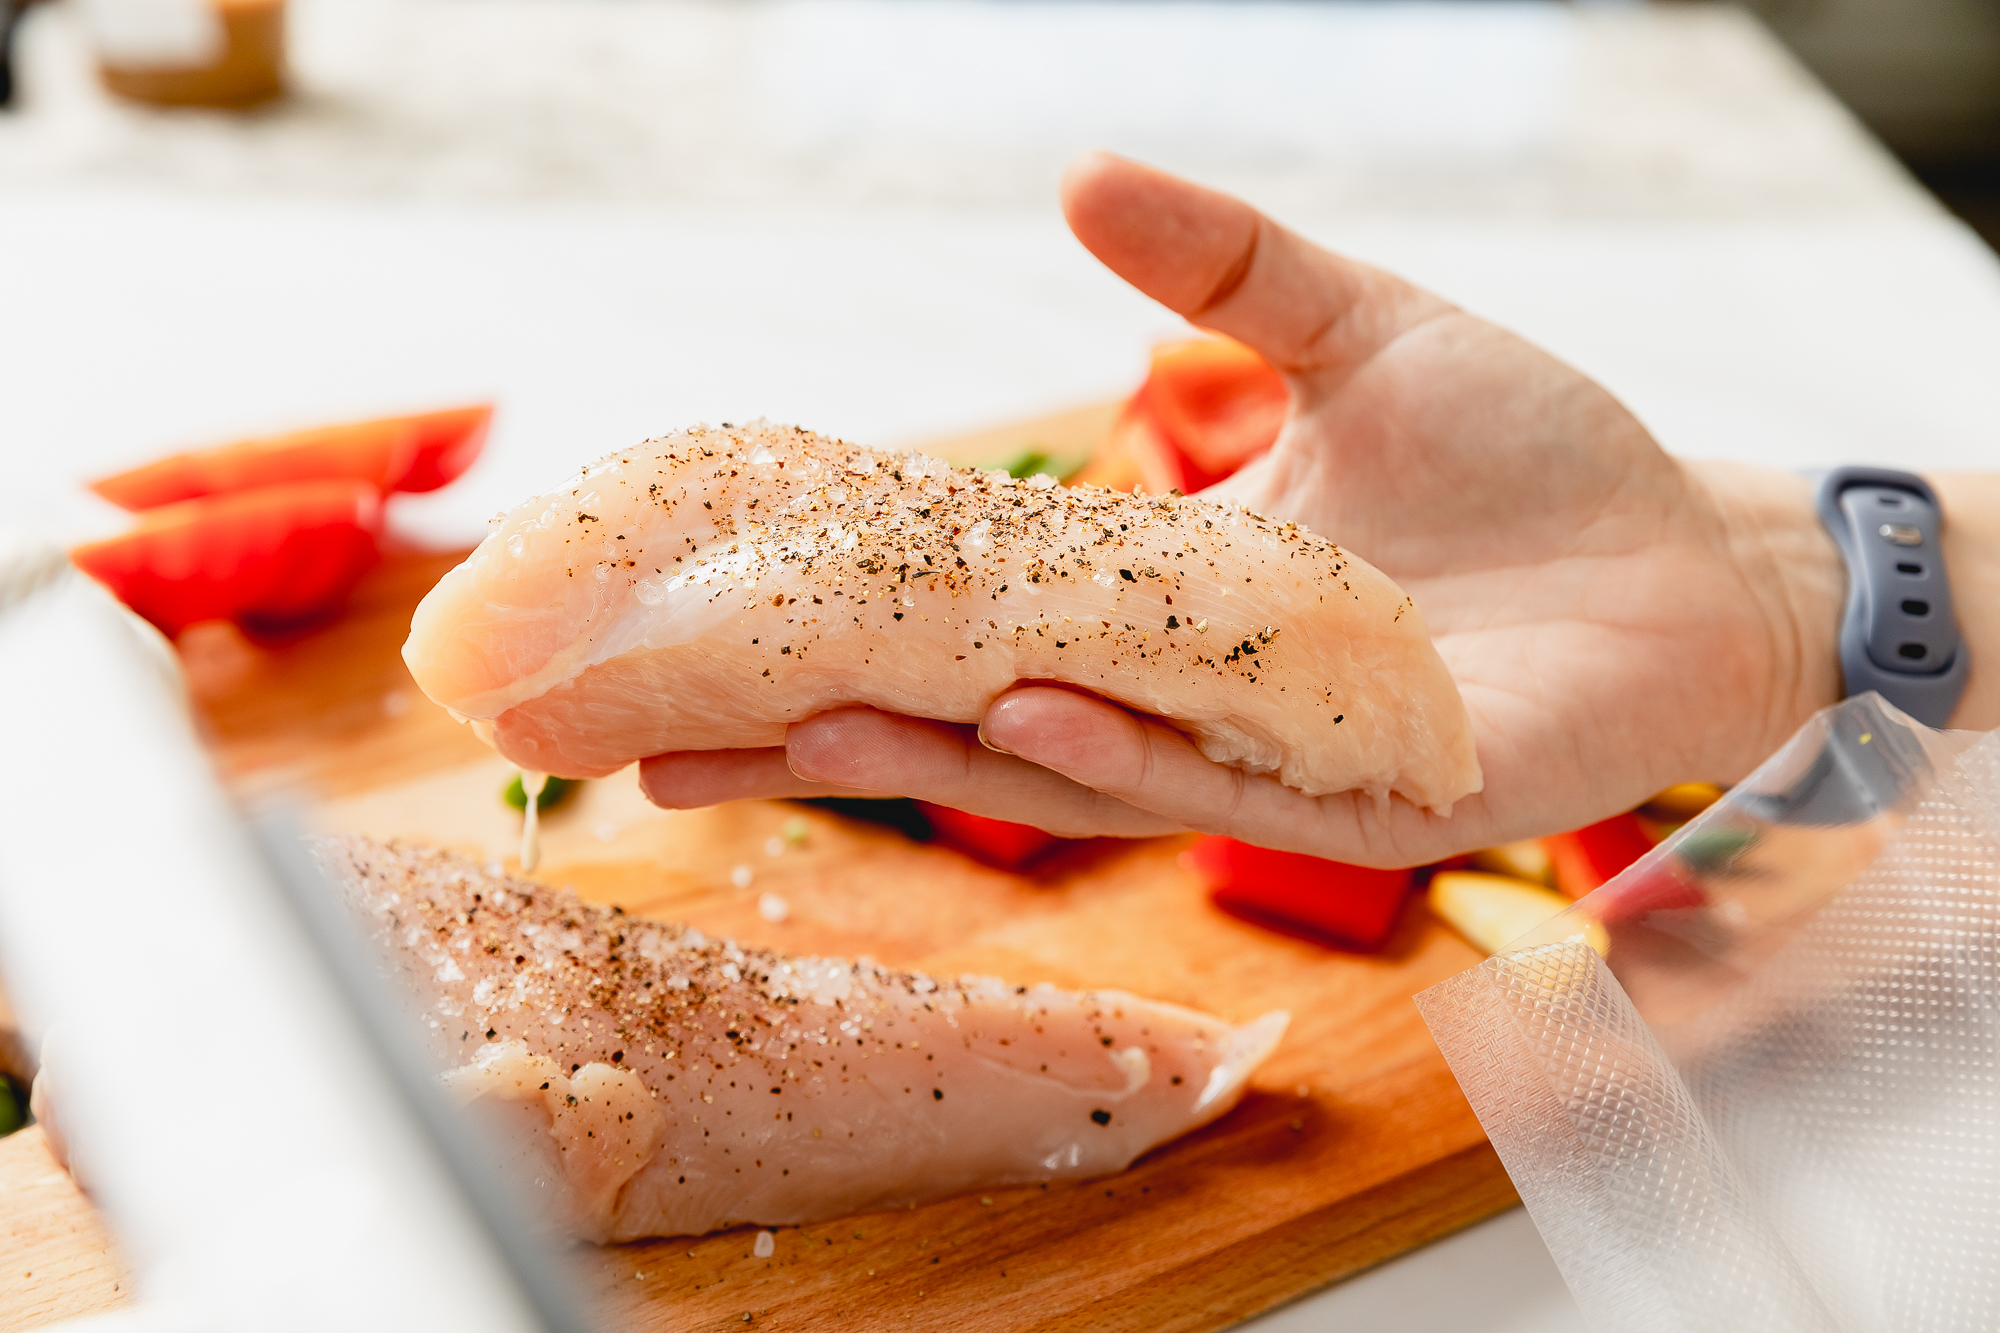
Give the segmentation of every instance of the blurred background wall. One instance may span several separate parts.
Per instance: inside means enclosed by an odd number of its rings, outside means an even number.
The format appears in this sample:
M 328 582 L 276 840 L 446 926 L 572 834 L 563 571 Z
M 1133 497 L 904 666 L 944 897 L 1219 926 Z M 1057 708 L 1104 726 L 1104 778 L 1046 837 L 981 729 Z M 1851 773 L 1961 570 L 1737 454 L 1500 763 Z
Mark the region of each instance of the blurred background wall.
M 1803 61 L 1838 96 L 1941 198 L 1992 242 L 2000 242 L 2000 0 L 1751 0 L 1750 6 Z
M 990 120 L 1032 121 L 1075 107 L 1075 97 L 1035 98 L 1033 83 L 1092 74 L 1085 59 L 1024 75 L 1019 85 L 981 87 L 981 76 L 1007 61 L 1005 21 L 984 36 L 964 5 L 915 1 L 892 14 L 824 1 L 802 22 L 795 6 L 748 0 L 677 6 L 672 14 L 634 0 L 631 13 L 567 24 L 555 7 L 496 0 L 466 0 L 492 22 L 381 0 L 292 0 L 293 98 L 275 114 L 290 126 L 285 153 L 258 154 L 241 143 L 213 155 L 217 183 L 256 160 L 262 187 L 291 171 L 327 185 L 328 154 L 310 151 L 342 139 L 375 157 L 369 171 L 388 188 L 401 161 L 423 156 L 427 174 L 440 163 L 440 139 L 464 131 L 442 112 L 469 91 L 465 109 L 490 138 L 516 138 L 515 164 L 540 158 L 552 193 L 567 193 L 553 177 L 592 175 L 576 144 L 594 139 L 599 160 L 644 158 L 642 139 L 689 135 L 691 107 L 712 145 L 738 137 L 745 126 L 787 119 L 793 185 L 851 169 L 851 150 L 822 158 L 838 170 L 816 170 L 812 158 L 829 143 L 847 151 L 878 126 L 848 110 L 802 134 L 813 83 L 837 87 L 842 57 L 902 47 L 920 70 L 952 33 L 971 69 L 936 68 L 872 105 L 876 120 L 895 127 L 916 97 L 935 96 L 960 109 L 958 131 L 973 94 L 987 97 Z M 1744 0 L 1746 7 L 1914 173 L 1990 241 L 2000 234 L 2000 0 Z M 1484 24 L 1478 12 L 1519 9 L 1508 0 L 1392 1 L 1381 9 L 1440 10 L 1428 59 L 1412 60 L 1425 26 L 1391 22 L 1373 48 L 1312 77 L 1266 4 L 1243 3 L 1242 47 L 1277 38 L 1266 100 L 1248 107 L 1217 103 L 1212 138 L 1227 142 L 1242 123 L 1319 115 L 1380 128 L 1404 120 L 1399 137 L 1429 142 L 1439 132 L 1501 140 L 1535 113 L 1524 101 L 1539 82 L 1552 101 L 1565 70 L 1532 71 L 1557 45 L 1535 40 L 1518 20 Z M 102 94 L 75 86 L 90 57 L 78 15 L 167 9 L 196 0 L 0 0 L 5 28 L 31 10 L 55 13 L 22 22 L 13 65 L 21 71 L 13 115 L 0 115 L 0 186 L 117 165 L 123 183 L 155 172 L 185 183 L 192 136 L 133 138 L 88 111 Z M 1708 68 L 1678 69 L 1656 26 L 1584 27 L 1584 40 L 1630 48 L 1597 68 L 1623 68 L 1641 85 L 1681 76 L 1690 91 L 1706 80 L 1714 109 L 1728 114 L 1742 47 L 1677 45 Z M 1167 82 L 1215 53 L 1201 49 L 1212 27 L 1164 12 L 1147 20 L 1153 48 L 1131 54 Z M 1613 114 L 1599 137 L 1608 144 L 1622 134 L 1629 160 L 1645 156 L 1645 127 Z M 597 96 L 552 95 L 565 70 L 602 69 Z M 683 198 L 744 194 L 717 181 L 687 184 L 685 154 L 671 164 Z M 1671 0 L 1653 6 L 1582 0 L 1577 10 L 1714 7 Z M 60 129 L 7 133 L 24 105 Z M 1079 47 L 1088 48 L 1097 5 L 1076 0 Z M 1429 65 L 1427 87 L 1369 74 Z M 269 0 L 215 0 L 224 13 L 274 9 Z M 1460 177 L 1434 193 L 1481 195 L 1480 183 Z M 948 154 L 937 164 L 944 175 L 965 175 L 966 157 Z M 599 122 L 590 135 L 567 133 L 579 115 Z M 1466 114 L 1481 95 L 1491 95 L 1490 115 Z M 767 24 L 743 17 L 763 10 L 786 15 Z M 769 49 L 746 60 L 744 50 L 770 35 Z M 635 86 L 665 74 L 678 88 Z M 879 202 L 879 191 L 854 181 L 854 192 Z M 462 172 L 490 170 L 490 162 L 459 162 Z M 600 0 L 574 0 L 576 10 L 601 9 Z M 1631 98 L 1598 99 L 1614 113 Z M 734 170 L 739 187 L 755 172 Z

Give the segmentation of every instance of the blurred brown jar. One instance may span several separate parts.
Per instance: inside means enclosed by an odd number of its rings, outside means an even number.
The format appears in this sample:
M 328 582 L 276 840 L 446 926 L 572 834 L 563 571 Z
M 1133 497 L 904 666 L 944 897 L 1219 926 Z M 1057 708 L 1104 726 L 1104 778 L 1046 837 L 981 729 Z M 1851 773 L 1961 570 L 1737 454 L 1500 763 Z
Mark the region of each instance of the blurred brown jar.
M 111 93 L 151 104 L 229 108 L 249 107 L 275 98 L 284 92 L 285 0 L 86 0 L 85 12 L 98 49 L 100 78 Z

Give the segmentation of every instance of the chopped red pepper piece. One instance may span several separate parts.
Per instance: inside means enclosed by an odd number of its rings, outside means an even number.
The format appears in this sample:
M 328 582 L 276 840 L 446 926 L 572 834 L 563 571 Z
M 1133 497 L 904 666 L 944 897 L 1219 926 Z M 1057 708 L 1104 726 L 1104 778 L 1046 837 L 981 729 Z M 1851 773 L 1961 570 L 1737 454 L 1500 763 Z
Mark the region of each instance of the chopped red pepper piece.
M 1205 338 L 1163 345 L 1153 352 L 1149 374 L 1134 400 L 1182 460 L 1182 490 L 1192 492 L 1222 480 L 1275 443 L 1289 406 L 1289 391 L 1281 375 L 1247 346 L 1225 338 Z
M 1636 815 L 1626 812 L 1571 832 L 1543 838 L 1542 842 L 1550 857 L 1557 886 L 1572 899 L 1579 899 L 1604 884 L 1645 855 L 1655 844 Z
M 1381 949 L 1397 922 L 1414 877 L 1411 869 L 1385 870 L 1361 867 L 1296 853 L 1274 851 L 1217 835 L 1199 840 L 1186 855 L 1186 863 L 1208 886 L 1212 901 L 1224 911 L 1247 920 L 1363 952 Z
M 1129 491 L 1138 488 L 1155 495 L 1178 489 L 1187 494 L 1219 482 L 1274 444 L 1289 406 L 1289 392 L 1282 377 L 1247 346 L 1222 338 L 1204 338 L 1162 345 L 1153 352 L 1148 377 L 1128 403 L 1103 447 L 1070 481 Z
M 980 816 L 941 805 L 920 801 L 916 804 L 929 820 L 936 840 L 988 864 L 1011 870 L 1021 869 L 1062 840 L 1034 826 Z
M 1156 495 L 1188 490 L 1185 462 L 1136 399 L 1127 402 L 1105 442 L 1069 481 L 1071 485 L 1094 485 L 1125 492 L 1137 490 Z
M 144 511 L 187 500 L 270 486 L 331 479 L 365 481 L 378 491 L 432 491 L 461 475 L 477 457 L 485 441 L 493 408 L 484 405 L 338 425 L 242 441 L 210 449 L 180 454 L 92 483 L 95 493 L 130 511 Z
M 71 552 L 73 562 L 171 637 L 198 620 L 227 619 L 258 627 L 276 627 L 310 620 L 334 608 L 375 561 L 382 506 L 377 490 L 364 480 L 329 480 L 262 488 L 179 503 L 148 511 L 134 529 L 118 537 L 81 546 Z
M 422 493 L 436 490 L 457 479 L 476 461 L 486 442 L 494 407 L 488 404 L 426 413 L 405 418 L 417 432 L 416 454 L 407 473 L 389 489 L 405 493 Z
M 1700 886 L 1678 858 L 1669 857 L 1611 885 L 1593 905 L 1596 919 L 1607 925 L 1634 919 L 1656 910 L 1682 909 L 1702 906 L 1708 901 Z

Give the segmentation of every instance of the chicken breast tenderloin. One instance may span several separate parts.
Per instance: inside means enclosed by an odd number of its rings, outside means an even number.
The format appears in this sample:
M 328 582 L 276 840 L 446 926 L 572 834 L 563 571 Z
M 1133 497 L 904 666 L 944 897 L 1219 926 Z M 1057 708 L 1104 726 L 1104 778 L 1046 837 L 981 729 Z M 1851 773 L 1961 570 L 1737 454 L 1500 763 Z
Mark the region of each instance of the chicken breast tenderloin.
M 1015 681 L 1062 681 L 1173 722 L 1212 760 L 1267 774 L 1311 795 L 1361 789 L 1443 812 L 1482 785 L 1466 710 L 1413 602 L 1387 577 L 1319 535 L 1230 506 L 1176 495 L 1149 497 L 956 468 L 922 455 L 860 447 L 761 422 L 741 428 L 693 429 L 611 456 L 500 518 L 490 536 L 420 604 L 403 654 L 418 684 L 524 768 L 571 777 L 600 776 L 655 752 L 781 745 L 787 724 L 846 703 L 954 722 L 973 722 Z
M 1011 1183 L 1100 1176 L 1229 1110 L 1287 1026 L 1283 1012 L 1237 1027 L 1205 1014 L 1112 991 L 1078 993 L 982 978 L 937 979 L 842 959 L 791 957 L 711 939 L 692 929 L 643 921 L 445 854 L 346 839 L 321 842 L 320 855 L 421 1011 L 452 1095 L 496 1123 L 513 1166 L 535 1189 L 555 1225 L 596 1242 L 704 1232 L 738 1223 L 793 1224 Z

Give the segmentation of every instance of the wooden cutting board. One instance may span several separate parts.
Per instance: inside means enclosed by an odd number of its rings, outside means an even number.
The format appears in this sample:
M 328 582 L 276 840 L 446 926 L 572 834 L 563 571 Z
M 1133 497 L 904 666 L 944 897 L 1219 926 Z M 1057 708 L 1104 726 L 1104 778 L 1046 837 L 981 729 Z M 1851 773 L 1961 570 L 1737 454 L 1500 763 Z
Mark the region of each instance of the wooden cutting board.
M 1220 915 L 1177 861 L 1186 839 L 1077 843 L 1024 877 L 987 869 L 952 852 L 816 809 L 768 801 L 668 813 L 645 804 L 629 772 L 593 783 L 547 819 L 541 879 L 629 909 L 792 952 L 867 953 L 892 966 L 1124 989 L 1245 1020 L 1276 1008 L 1292 1013 L 1292 1028 L 1240 1107 L 1213 1126 L 1149 1154 L 1123 1175 L 1097 1182 L 1020 1188 L 779 1231 L 773 1257 L 753 1256 L 754 1230 L 576 1251 L 578 1273 L 603 1306 L 605 1328 L 664 1332 L 757 1325 L 819 1330 L 1209 1330 L 1221 1328 L 1511 1206 L 1517 1198 L 1409 998 L 1480 957 L 1413 901 L 1386 952 L 1363 958 L 1272 933 Z M 204 627 L 183 638 L 183 660 L 221 772 L 239 790 L 289 790 L 321 827 L 432 842 L 515 864 L 520 820 L 498 797 L 512 770 L 416 690 L 397 654 L 415 601 L 462 555 L 407 552 L 388 557 L 335 624 L 282 643 L 253 644 L 228 628 Z M 25 1329 L 123 1302 L 126 1285 L 103 1227 L 30 1129 L 0 1142 L 0 1328 Z M 1108 410 L 1093 409 L 946 444 L 951 457 L 998 458 L 1023 444 L 1063 447 L 1106 428 Z M 786 920 L 767 922 L 756 906 L 767 892 L 785 899 Z M 782 832 L 803 817 L 804 843 Z

